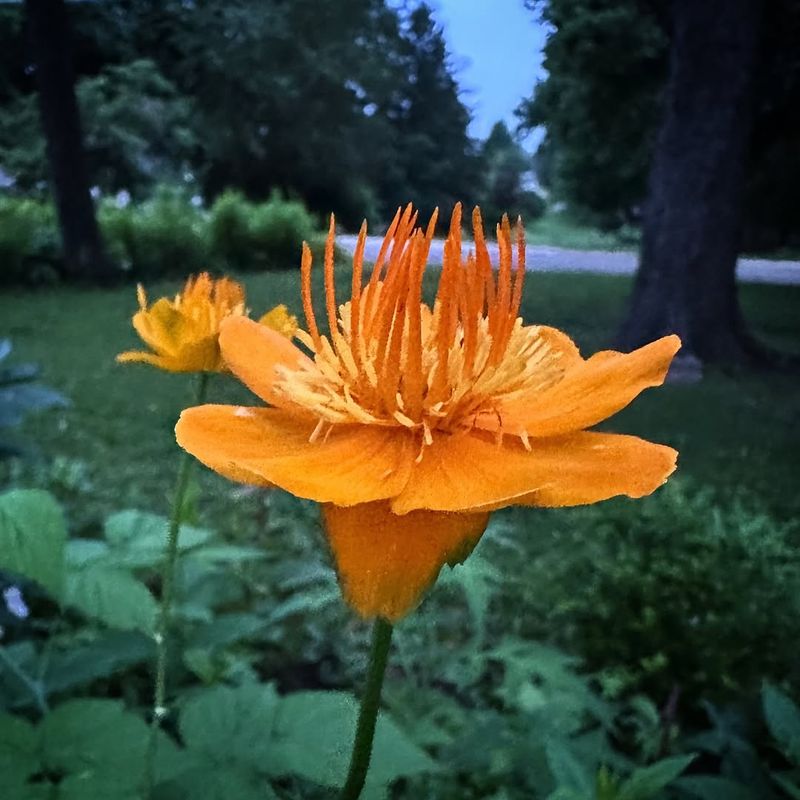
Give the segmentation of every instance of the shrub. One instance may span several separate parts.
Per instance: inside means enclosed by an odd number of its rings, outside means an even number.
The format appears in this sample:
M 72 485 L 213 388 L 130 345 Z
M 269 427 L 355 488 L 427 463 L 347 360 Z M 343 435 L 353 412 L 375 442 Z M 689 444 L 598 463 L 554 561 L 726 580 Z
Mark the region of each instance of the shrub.
M 308 241 L 314 236 L 315 228 L 313 219 L 300 201 L 286 199 L 274 191 L 267 202 L 258 204 L 249 203 L 241 193 L 229 190 L 222 194 L 212 206 L 209 224 L 211 251 L 228 267 L 243 269 L 265 268 L 274 270 L 298 265 L 302 241 Z
M 8 198 L 0 199 L 0 283 L 25 282 L 35 281 L 38 272 L 43 266 L 57 262 L 60 246 L 54 210 L 51 204 L 31 199 Z
M 123 268 L 137 278 L 150 278 L 173 275 L 182 275 L 207 268 L 209 264 L 209 252 L 206 225 L 202 212 L 191 204 L 183 191 L 162 185 L 151 199 L 141 204 L 120 207 L 112 201 L 106 201 L 100 206 L 99 220 L 110 254 Z
M 662 703 L 676 690 L 689 702 L 702 698 L 729 699 L 735 694 L 754 693 L 763 678 L 781 680 L 797 671 L 796 644 L 800 635 L 800 554 L 792 541 L 797 526 L 781 524 L 741 503 L 719 508 L 710 492 L 689 492 L 679 483 L 666 487 L 650 499 L 633 503 L 618 500 L 597 508 L 537 516 L 537 528 L 526 542 L 533 551 L 523 578 L 528 609 L 514 611 L 526 635 L 544 635 L 570 651 L 580 653 L 592 670 L 606 670 L 611 684 L 620 689 L 639 689 Z

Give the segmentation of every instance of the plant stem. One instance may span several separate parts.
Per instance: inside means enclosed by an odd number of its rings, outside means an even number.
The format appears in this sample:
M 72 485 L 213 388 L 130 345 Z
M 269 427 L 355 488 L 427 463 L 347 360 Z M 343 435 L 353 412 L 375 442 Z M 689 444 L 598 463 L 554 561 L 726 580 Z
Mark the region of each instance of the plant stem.
M 363 789 L 370 761 L 383 681 L 390 647 L 393 628 L 389 622 L 378 617 L 374 623 L 367 679 L 361 704 L 351 758 L 348 775 L 339 800 L 357 800 Z
M 6 652 L 4 648 L 0 645 L 0 660 L 3 664 L 31 694 L 39 711 L 43 716 L 47 714 L 49 710 L 48 704 L 40 683 L 32 679 Z
M 172 620 L 175 574 L 179 551 L 179 539 L 181 519 L 185 497 L 195 459 L 187 451 L 182 451 L 181 455 L 169 522 L 161 580 L 161 597 L 155 635 L 156 657 L 154 700 L 150 744 L 148 752 L 148 782 L 152 789 L 152 784 L 157 732 L 168 713 L 166 702 L 166 678 L 168 655 L 168 641 Z M 198 373 L 195 396 L 195 404 L 200 406 L 204 401 L 208 383 L 209 373 Z

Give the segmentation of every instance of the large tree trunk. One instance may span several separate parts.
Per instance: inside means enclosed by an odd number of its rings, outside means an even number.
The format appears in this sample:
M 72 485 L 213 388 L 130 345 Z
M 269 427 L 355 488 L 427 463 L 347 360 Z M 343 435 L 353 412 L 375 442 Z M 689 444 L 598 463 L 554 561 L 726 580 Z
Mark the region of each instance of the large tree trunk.
M 65 273 L 72 278 L 104 282 L 112 279 L 115 273 L 106 255 L 96 221 L 83 150 L 80 116 L 75 93 L 68 22 L 64 0 L 25 0 L 29 29 L 35 57 L 42 125 L 47 145 L 47 152 L 51 176 L 51 186 L 57 209 L 62 239 Z
M 754 93 L 763 0 L 673 0 L 671 67 L 662 125 L 655 148 L 646 206 L 640 264 L 628 316 L 620 332 L 620 345 L 630 349 L 667 332 L 679 333 L 685 350 L 705 361 L 741 361 L 750 359 L 758 352 L 746 332 L 737 298 L 735 272 L 741 227 L 748 147 L 754 116 Z

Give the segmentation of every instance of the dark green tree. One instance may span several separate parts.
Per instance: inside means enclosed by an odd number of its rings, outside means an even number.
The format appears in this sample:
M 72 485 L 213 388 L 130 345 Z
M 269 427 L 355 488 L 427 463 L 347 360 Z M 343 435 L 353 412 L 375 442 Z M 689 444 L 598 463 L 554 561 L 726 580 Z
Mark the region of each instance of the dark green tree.
M 419 206 L 424 216 L 437 206 L 446 214 L 457 200 L 472 202 L 478 197 L 480 182 L 480 161 L 475 144 L 467 133 L 471 115 L 460 98 L 441 27 L 436 24 L 430 7 L 423 2 L 412 11 L 403 27 L 395 89 L 383 110 L 388 121 L 393 142 L 392 160 L 384 174 L 379 191 L 386 212 L 412 199 Z
M 89 188 L 89 179 L 84 156 L 80 116 L 75 91 L 71 56 L 69 23 L 64 0 L 26 0 L 25 5 L 35 63 L 41 119 L 50 170 L 51 187 L 59 217 L 65 272 L 73 278 L 97 281 L 109 281 L 114 275 L 113 267 L 106 256 L 96 220 Z
M 546 137 L 539 151 L 547 167 L 541 177 L 556 195 L 582 211 L 589 211 L 602 226 L 616 226 L 629 219 L 645 194 L 646 176 L 659 115 L 659 94 L 666 78 L 668 39 L 657 15 L 638 0 L 532 0 L 528 3 L 553 30 L 544 47 L 544 66 L 548 73 L 546 79 L 537 85 L 531 98 L 517 109 L 524 127 L 546 126 Z
M 533 161 L 511 134 L 504 122 L 500 121 L 495 124 L 481 148 L 484 178 L 484 189 L 479 199 L 482 211 L 486 221 L 492 224 L 507 213 L 512 220 L 520 215 L 527 223 L 542 215 L 545 205 L 543 199 L 534 192 L 525 188 L 526 177 L 532 173 Z

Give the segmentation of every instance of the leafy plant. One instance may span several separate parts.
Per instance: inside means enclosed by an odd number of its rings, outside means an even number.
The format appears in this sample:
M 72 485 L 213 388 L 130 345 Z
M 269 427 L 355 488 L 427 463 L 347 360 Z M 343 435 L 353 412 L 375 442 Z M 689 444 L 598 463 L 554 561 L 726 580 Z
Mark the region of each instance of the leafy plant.
M 209 227 L 212 252 L 229 267 L 242 269 L 295 267 L 298 263 L 302 241 L 310 241 L 315 235 L 315 226 L 312 218 L 301 202 L 285 199 L 275 191 L 265 203 L 249 203 L 240 192 L 226 191 L 215 202 L 210 211 Z
M 720 507 L 711 493 L 675 484 L 637 505 L 621 502 L 607 504 L 599 514 L 580 510 L 545 517 L 546 536 L 521 529 L 519 540 L 528 551 L 520 577 L 525 613 L 516 612 L 520 634 L 550 637 L 555 643 L 584 657 L 591 669 L 604 671 L 610 689 L 645 692 L 663 705 L 676 692 L 680 708 L 689 709 L 701 698 L 721 700 L 756 693 L 762 678 L 784 679 L 797 676 L 796 642 L 800 636 L 800 556 L 794 543 L 797 530 L 795 523 L 782 523 L 741 501 Z M 512 610 L 498 607 L 498 613 L 510 614 Z
M 173 275 L 183 275 L 203 269 L 208 263 L 208 248 L 205 221 L 201 211 L 190 203 L 184 192 L 173 187 L 159 186 L 150 200 L 138 205 L 131 204 L 121 207 L 114 201 L 105 201 L 99 208 L 99 221 L 111 255 L 123 268 L 137 278 L 148 278 Z
M 19 425 L 28 414 L 56 407 L 63 407 L 67 405 L 67 399 L 55 390 L 37 383 L 36 379 L 40 371 L 35 364 L 21 364 L 13 366 L 0 366 L 0 432 Z M 19 446 L 7 441 L 0 440 L 0 459 L 20 452 Z M 13 348 L 9 339 L 0 339 L 0 365 L 10 354 Z
M 46 269 L 51 271 L 60 254 L 60 240 L 53 207 L 50 203 L 28 198 L 0 197 L 0 283 L 34 283 L 44 276 Z

